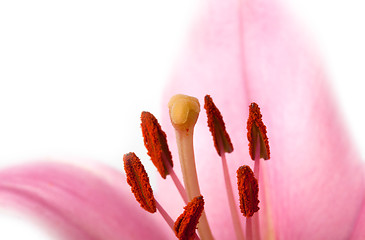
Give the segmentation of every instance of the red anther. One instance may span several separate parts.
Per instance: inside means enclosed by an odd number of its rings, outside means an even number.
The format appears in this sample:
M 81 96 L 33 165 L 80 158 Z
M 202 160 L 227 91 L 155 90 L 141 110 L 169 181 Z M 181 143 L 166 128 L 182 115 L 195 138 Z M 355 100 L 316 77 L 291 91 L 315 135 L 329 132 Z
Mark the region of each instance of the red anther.
M 245 165 L 240 167 L 237 171 L 238 186 L 240 203 L 240 207 L 241 211 L 245 217 L 249 217 L 253 216 L 253 214 L 259 210 L 258 203 L 259 205 L 258 195 L 258 191 L 259 191 L 257 179 L 254 177 L 254 173 L 252 171 L 249 166 Z
M 207 115 L 208 122 L 208 126 L 210 130 L 213 137 L 214 145 L 218 154 L 221 155 L 221 149 L 225 151 L 226 152 L 231 153 L 233 150 L 233 146 L 231 142 L 230 138 L 226 130 L 222 115 L 218 109 L 215 105 L 212 99 L 209 95 L 206 95 L 204 99 L 205 101 L 204 107 L 206 111 Z M 220 144 L 224 144 L 221 147 Z
M 266 160 L 270 159 L 270 151 L 266 127 L 262 121 L 262 117 L 259 106 L 256 103 L 252 102 L 249 108 L 249 117 L 247 123 L 247 136 L 249 143 L 249 152 L 252 160 L 255 160 L 255 152 L 257 141 L 257 137 L 259 137 L 260 143 L 260 157 Z
M 153 163 L 164 180 L 168 174 L 168 169 L 166 165 L 165 166 L 166 162 L 173 167 L 172 156 L 167 144 L 166 135 L 164 131 L 162 130 L 160 125 L 155 117 L 151 113 L 147 112 L 142 112 L 141 117 L 141 124 L 142 132 L 144 140 L 144 144 Z
M 184 208 L 184 212 L 178 218 L 175 222 L 174 226 L 174 230 L 177 237 L 181 240 L 190 240 L 194 239 L 196 227 L 203 210 L 204 210 L 204 201 L 203 196 L 199 196 L 194 198 L 193 197 L 192 201 L 187 204 Z
M 125 154 L 123 158 L 124 163 L 124 167 L 127 177 L 127 181 L 130 186 L 132 191 L 135 196 L 136 200 L 140 203 L 141 207 L 148 211 L 152 213 L 156 212 L 156 204 L 151 186 L 150 185 L 148 176 L 142 164 L 139 159 L 135 154 L 131 152 L 132 153 Z

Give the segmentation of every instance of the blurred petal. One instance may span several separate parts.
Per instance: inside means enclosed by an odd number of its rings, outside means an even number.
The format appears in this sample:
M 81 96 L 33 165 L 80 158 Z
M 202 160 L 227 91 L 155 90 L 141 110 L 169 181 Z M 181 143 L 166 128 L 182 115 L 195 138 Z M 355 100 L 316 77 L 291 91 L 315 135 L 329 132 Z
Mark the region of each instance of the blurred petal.
M 354 230 L 354 231 L 351 238 L 353 240 L 358 240 L 365 239 L 365 205 L 365 201 L 363 201 L 361 209 L 359 215 L 358 219 L 356 220 L 356 224 Z
M 93 166 L 88 169 L 60 163 L 39 163 L 25 166 L 2 170 L 0 174 L 0 200 L 1 206 L 15 207 L 32 215 L 55 231 L 56 234 L 68 239 L 106 239 L 110 240 L 125 239 L 169 239 L 173 233 L 162 220 L 161 216 L 146 213 L 134 199 L 122 173 L 100 166 Z
M 249 0 L 245 1 L 233 0 L 211 0 L 207 5 L 193 32 L 189 47 L 184 53 L 165 96 L 165 101 L 178 92 L 198 97 L 202 101 L 205 94 L 210 94 L 221 111 L 236 150 L 228 156 L 232 178 L 232 182 L 236 182 L 234 171 L 242 164 L 253 164 L 249 157 L 245 129 L 249 103 L 255 101 L 260 105 L 264 121 L 268 128 L 268 135 L 271 148 L 271 159 L 263 164 L 267 171 L 268 183 L 271 194 L 275 228 L 280 239 L 325 239 L 344 239 L 349 238 L 356 225 L 360 208 L 364 198 L 364 167 L 345 130 L 339 113 L 336 108 L 321 64 L 304 35 L 289 16 L 285 14 L 274 0 Z M 233 237 L 233 228 L 229 225 L 230 221 L 220 162 L 215 152 L 203 112 L 196 127 L 195 139 L 197 168 L 203 196 L 206 200 L 206 213 L 217 239 L 228 239 Z M 171 147 L 175 143 L 173 129 L 165 127 Z M 171 191 L 162 183 L 165 198 Z M 166 113 L 164 117 L 165 126 L 169 124 L 169 119 Z M 171 208 L 176 209 L 179 203 L 173 202 Z M 176 157 L 176 148 L 170 147 Z

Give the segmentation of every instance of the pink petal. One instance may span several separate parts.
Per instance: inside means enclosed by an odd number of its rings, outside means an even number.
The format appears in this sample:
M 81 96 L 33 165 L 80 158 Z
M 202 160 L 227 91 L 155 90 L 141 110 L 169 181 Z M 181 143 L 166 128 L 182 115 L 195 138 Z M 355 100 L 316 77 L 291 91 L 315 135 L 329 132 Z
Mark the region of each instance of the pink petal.
M 15 207 L 32 215 L 47 225 L 59 235 L 67 239 L 106 239 L 110 240 L 125 239 L 171 239 L 173 233 L 157 214 L 153 215 L 145 212 L 134 199 L 122 173 L 100 166 L 91 166 L 87 169 L 67 164 L 57 163 L 39 163 L 0 171 L 0 200 L 1 206 Z
M 358 240 L 365 239 L 365 204 L 365 200 L 363 200 L 362 206 L 359 213 L 358 218 L 356 221 L 357 222 L 355 226 L 354 231 L 352 234 L 351 239 L 354 240 Z
M 252 166 L 253 162 L 249 159 L 245 128 L 249 103 L 255 101 L 260 105 L 264 121 L 268 128 L 268 135 L 271 148 L 271 160 L 264 162 L 270 187 L 276 235 L 281 239 L 348 239 L 352 232 L 359 218 L 359 211 L 364 198 L 364 167 L 344 127 L 331 95 L 325 74 L 318 59 L 304 35 L 289 16 L 272 0 L 249 0 L 245 1 L 231 0 L 211 0 L 207 5 L 193 32 L 189 47 L 184 53 L 165 96 L 166 103 L 173 94 L 180 93 L 196 96 L 202 101 L 205 94 L 210 94 L 221 111 L 236 150 L 228 156 L 232 178 L 232 182 L 236 182 L 235 172 L 239 165 L 248 164 Z M 213 147 L 213 143 L 207 127 L 205 113 L 202 111 L 195 133 L 197 168 L 202 191 L 206 201 L 206 212 L 214 233 L 217 239 L 232 239 L 233 229 L 230 223 L 228 204 L 226 199 L 220 161 Z M 174 133 L 165 112 L 164 123 L 171 147 L 174 144 Z M 168 187 L 162 182 L 162 189 L 166 199 L 170 199 Z M 165 201 L 165 205 L 170 204 L 172 209 L 180 209 L 180 203 Z M 175 157 L 177 148 L 172 147 Z

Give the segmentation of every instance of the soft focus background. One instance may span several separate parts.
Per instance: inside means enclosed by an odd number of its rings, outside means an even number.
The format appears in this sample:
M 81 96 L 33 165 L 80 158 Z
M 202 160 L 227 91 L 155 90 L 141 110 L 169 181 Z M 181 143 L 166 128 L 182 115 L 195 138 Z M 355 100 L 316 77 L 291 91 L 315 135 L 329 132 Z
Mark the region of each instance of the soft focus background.
M 122 154 L 133 150 L 142 158 L 147 158 L 140 133 L 140 111 L 147 110 L 159 117 L 161 109 L 161 93 L 172 69 L 177 55 L 187 37 L 189 26 L 198 7 L 198 0 L 141 0 L 97 1 L 67 0 L 63 1 L 33 0 L 0 1 L 0 168 L 17 164 L 41 159 L 50 161 L 71 158 L 90 159 L 103 162 L 122 170 Z M 365 3 L 360 0 L 333 1 L 327 0 L 286 0 L 291 11 L 303 25 L 303 31 L 308 32 L 317 46 L 333 81 L 333 87 L 352 134 L 364 159 L 365 155 L 365 129 L 364 124 L 365 38 Z M 41 227 L 8 210 L 0 209 L 0 219 L 1 239 L 51 239 Z

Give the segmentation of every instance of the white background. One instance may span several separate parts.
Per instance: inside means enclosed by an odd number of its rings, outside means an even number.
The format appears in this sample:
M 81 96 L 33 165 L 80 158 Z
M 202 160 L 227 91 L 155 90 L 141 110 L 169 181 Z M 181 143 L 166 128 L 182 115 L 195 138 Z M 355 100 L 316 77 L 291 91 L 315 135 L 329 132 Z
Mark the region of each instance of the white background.
M 77 157 L 102 161 L 121 170 L 121 155 L 132 150 L 141 156 L 145 155 L 139 125 L 140 111 L 147 110 L 159 116 L 161 109 L 160 102 L 164 84 L 167 80 L 176 56 L 186 36 L 191 18 L 196 10 L 198 0 L 171 0 L 97 1 L 67 0 L 61 1 L 39 0 L 29 1 L 14 0 L 0 2 L 0 167 L 40 159 Z M 364 158 L 365 152 L 364 80 L 365 50 L 365 6 L 362 0 L 287 0 L 294 14 L 313 37 L 324 59 L 345 118 Z M 0 209 L 0 230 L 2 239 L 51 239 L 44 230 L 30 222 L 22 221 L 17 214 Z

